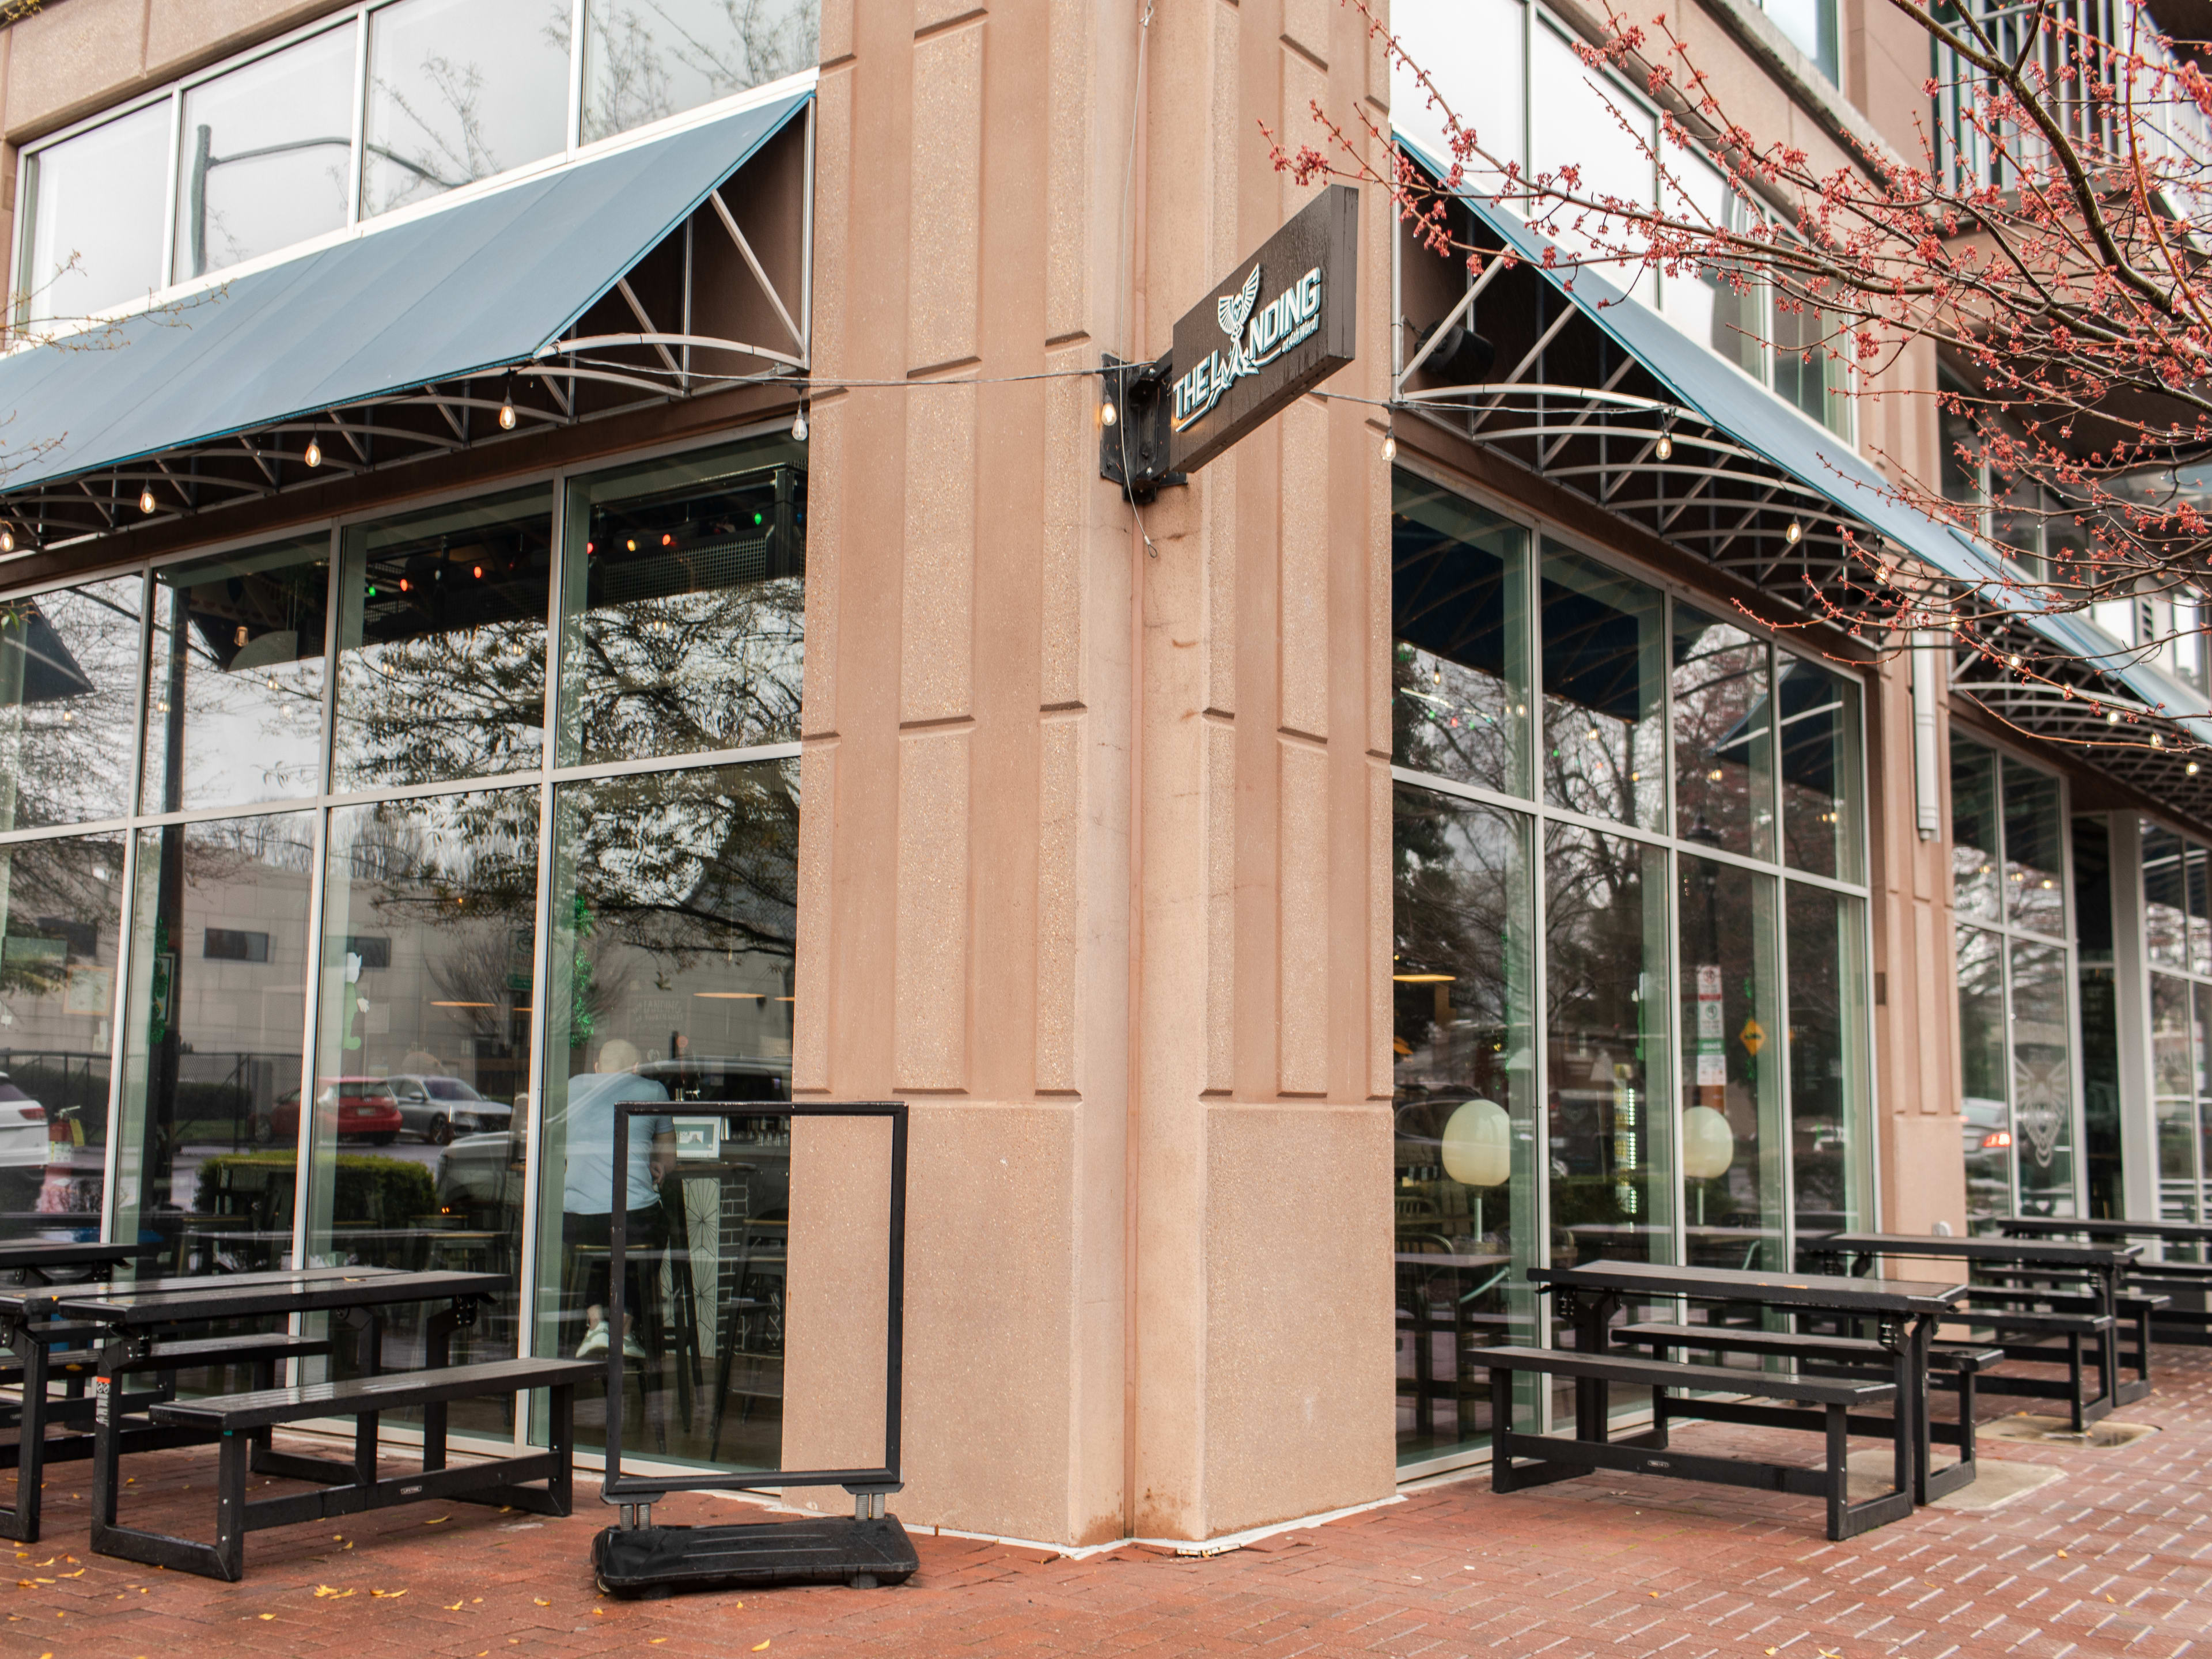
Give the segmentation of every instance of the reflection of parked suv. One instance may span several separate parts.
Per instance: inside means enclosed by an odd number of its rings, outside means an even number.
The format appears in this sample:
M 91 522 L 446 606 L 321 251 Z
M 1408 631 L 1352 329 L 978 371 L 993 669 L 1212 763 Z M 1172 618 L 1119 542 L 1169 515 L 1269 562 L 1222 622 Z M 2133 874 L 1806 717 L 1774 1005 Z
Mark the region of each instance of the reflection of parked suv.
M 395 1075 L 389 1079 L 394 1092 L 404 1129 L 434 1145 L 443 1145 L 459 1134 L 506 1130 L 513 1116 L 511 1106 L 486 1099 L 465 1080 L 449 1076 Z
M 45 1108 L 0 1073 L 0 1211 L 25 1212 L 33 1208 L 49 1157 L 49 1129 Z

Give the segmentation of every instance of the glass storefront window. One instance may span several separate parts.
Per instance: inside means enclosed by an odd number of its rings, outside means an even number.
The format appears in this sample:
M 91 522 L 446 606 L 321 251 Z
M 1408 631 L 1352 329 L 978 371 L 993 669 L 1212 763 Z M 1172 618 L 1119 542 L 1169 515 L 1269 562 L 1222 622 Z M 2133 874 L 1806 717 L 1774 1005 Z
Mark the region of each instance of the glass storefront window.
M 1547 800 L 1587 814 L 1654 829 L 1664 827 L 1665 803 L 1663 616 L 1660 593 L 1579 555 L 1553 550 L 1543 556 L 1540 597 L 1544 793 Z
M 1677 832 L 1683 840 L 1759 858 L 1773 857 L 1773 769 L 1767 646 L 1744 630 L 1679 604 L 1674 608 L 1673 652 L 1674 734 Z
M 1401 1463 L 1422 1462 L 1480 1444 L 1490 1431 L 1488 1386 L 1479 1349 L 1534 1340 L 1534 1303 L 1522 1275 L 1538 1261 L 1538 1159 L 1534 1040 L 1534 915 L 1528 823 L 1521 815 L 1403 785 L 1397 790 L 1394 848 L 1396 949 L 1394 967 L 1398 1454 Z
M 1551 1214 L 1555 1262 L 1621 1259 L 1664 1262 L 1673 1260 L 1672 1124 L 1664 1105 L 1671 1071 L 1667 1041 L 1666 856 L 1662 848 L 1553 822 L 1545 829 L 1546 1041 Z
M 1393 523 L 1393 757 L 1400 765 L 1514 795 L 1529 794 L 1529 658 L 1527 592 L 1529 536 L 1525 530 L 1402 471 L 1395 477 Z
M 2067 951 L 2061 946 L 2015 940 L 2011 953 L 2014 1120 L 2020 1203 L 2024 1213 L 2069 1215 L 2075 1213 L 2073 1156 L 2073 1094 L 2069 1024 Z
M 155 581 L 153 641 L 143 811 L 161 812 L 312 796 L 319 787 L 330 537 L 319 532 L 264 549 L 156 569 Z
M 569 15 L 566 6 L 539 0 L 406 0 L 370 13 L 367 104 L 361 210 L 367 218 L 561 151 L 566 143 Z
M 0 847 L 0 1238 L 98 1238 L 103 1204 L 112 1027 L 123 895 L 124 840 L 118 834 L 29 841 Z
M 1963 1051 L 1962 1131 L 1966 1148 L 1969 1219 L 2027 1209 L 2041 1213 L 2076 1213 L 2075 1123 L 2071 997 L 2075 967 L 2067 933 L 2063 799 L 2059 779 L 1954 734 L 1952 740 L 1954 888 L 1965 913 L 1987 915 L 1989 927 L 1960 924 L 1955 932 Z M 2002 902 L 1996 903 L 1987 884 L 1991 872 L 2002 872 Z M 1986 781 L 1999 791 L 1993 802 L 1983 788 Z
M 15 282 L 27 321 L 83 317 L 140 297 L 161 285 L 161 236 L 172 110 L 165 100 L 37 152 L 28 158 L 25 194 L 32 216 L 24 265 Z
M 1687 1256 L 1691 1265 L 1781 1270 L 1784 1206 L 1779 1034 L 1775 880 L 1731 864 L 1681 854 L 1678 897 L 1681 1111 L 1675 1133 L 1686 1191 Z
M 319 963 L 319 1004 L 311 1093 L 306 1249 L 308 1262 L 485 1270 L 513 1276 L 519 1269 L 535 968 L 539 792 L 525 787 L 335 808 L 329 816 Z M 516 1351 L 515 1302 L 508 1297 L 456 1340 L 454 1360 L 512 1356 Z M 386 1363 L 395 1367 L 422 1364 L 424 1309 L 408 1308 L 386 1321 Z M 511 1431 L 511 1409 L 505 1400 L 455 1407 L 454 1429 L 498 1435 Z
M 657 1457 L 757 1468 L 774 1467 L 780 1453 L 791 1169 L 787 1119 L 686 1115 L 684 1103 L 789 1100 L 799 769 L 796 758 L 567 783 L 556 790 L 535 1351 L 546 1355 L 623 1352 L 628 1386 L 620 1410 L 635 1414 Z M 625 1187 L 628 1330 L 614 1331 L 609 1316 L 615 1106 L 629 1100 L 669 1106 L 634 1119 Z M 604 1444 L 605 1400 L 579 1401 L 579 1444 Z M 698 1378 L 717 1378 L 711 1411 L 691 1410 Z
M 1789 1018 L 1787 1051 L 1790 1080 L 1792 1217 L 1798 1235 L 1858 1229 L 1867 1214 L 1871 1152 L 1863 1115 L 1854 1109 L 1863 1097 L 1866 1042 L 1864 912 L 1860 900 L 1792 880 L 1785 884 Z
M 284 1265 L 292 1251 L 313 881 L 313 815 L 296 813 L 164 825 L 138 831 L 119 1125 L 116 1236 L 161 1244 L 153 1268 L 163 1274 L 244 1272 Z
M 2180 969 L 2188 965 L 2188 933 L 2183 844 L 2179 836 L 2145 822 L 2141 840 L 2145 902 L 2144 920 L 2147 952 L 2152 965 Z
M 1996 921 L 2000 915 L 1999 851 L 1995 754 L 1977 745 L 1954 739 L 1950 750 L 1954 907 L 1960 915 Z
M 1856 684 L 1804 659 L 1783 654 L 1778 659 L 1777 675 L 1784 852 L 1788 865 L 1820 875 L 1856 881 L 1862 878 L 1857 798 L 1861 774 L 1859 693 Z
M 0 832 L 118 817 L 129 810 L 142 636 L 143 579 L 133 575 L 0 602 Z
M 571 486 L 564 563 L 561 763 L 580 763 L 726 750 L 798 739 L 802 684 L 805 486 L 798 446 L 783 441 L 592 477 Z
M 550 565 L 551 495 L 539 487 L 347 530 L 341 576 L 340 642 L 331 786 L 335 792 L 411 786 L 532 768 L 541 763 L 545 724 L 544 652 Z
M 353 139 L 356 36 L 352 27 L 336 27 L 187 89 L 183 97 L 173 280 L 180 282 L 222 270 L 347 223 Z
M 2007 757 L 2002 764 L 2006 906 L 2006 919 L 2009 924 L 2055 938 L 2066 934 L 2059 782 L 2055 776 L 2025 766 Z
M 1960 927 L 1956 938 L 1962 1090 L 1961 1122 L 1969 1218 L 2012 1213 L 2013 1135 L 2007 1057 L 2003 936 L 1984 927 Z
M 2186 849 L 2185 860 L 2188 921 L 2188 966 L 2191 972 L 2200 975 L 2212 975 L 2212 916 L 2208 916 L 2207 853 L 2203 847 L 2191 844 Z
M 586 0 L 583 138 L 587 143 L 683 112 L 718 98 L 811 68 L 817 62 L 819 0 Z

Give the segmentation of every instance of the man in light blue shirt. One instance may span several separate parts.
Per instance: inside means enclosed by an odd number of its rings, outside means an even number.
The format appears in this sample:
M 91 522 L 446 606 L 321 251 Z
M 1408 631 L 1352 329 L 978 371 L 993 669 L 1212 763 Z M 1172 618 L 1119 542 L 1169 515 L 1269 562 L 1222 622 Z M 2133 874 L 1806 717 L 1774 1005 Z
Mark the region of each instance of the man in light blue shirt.
M 641 1055 L 634 1044 L 617 1036 L 601 1046 L 595 1072 L 571 1079 L 562 1121 L 565 1130 L 563 1242 L 570 1249 L 611 1249 L 615 1171 L 614 1131 L 617 1107 L 623 1103 L 666 1101 L 661 1084 L 635 1073 Z M 672 1119 L 665 1114 L 636 1114 L 630 1118 L 627 1151 L 625 1250 L 655 1249 L 664 1232 L 658 1183 L 674 1165 L 676 1140 Z M 585 1271 L 586 1334 L 577 1352 L 579 1358 L 604 1354 L 610 1340 L 605 1307 L 611 1285 L 611 1258 L 596 1255 Z M 648 1357 L 631 1329 L 636 1309 L 641 1304 L 643 1279 L 633 1262 L 624 1273 L 626 1313 L 622 1340 L 624 1355 L 642 1360 Z

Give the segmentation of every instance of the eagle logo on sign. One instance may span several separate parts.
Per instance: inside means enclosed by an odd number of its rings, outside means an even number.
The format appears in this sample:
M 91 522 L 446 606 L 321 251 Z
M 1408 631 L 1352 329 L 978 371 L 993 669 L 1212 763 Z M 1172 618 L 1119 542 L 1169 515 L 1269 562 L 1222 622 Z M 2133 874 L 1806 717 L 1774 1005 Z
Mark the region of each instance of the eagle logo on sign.
M 1262 268 L 1256 263 L 1237 294 L 1217 297 L 1217 319 L 1222 331 L 1233 343 L 1238 340 L 1255 307 L 1261 280 Z

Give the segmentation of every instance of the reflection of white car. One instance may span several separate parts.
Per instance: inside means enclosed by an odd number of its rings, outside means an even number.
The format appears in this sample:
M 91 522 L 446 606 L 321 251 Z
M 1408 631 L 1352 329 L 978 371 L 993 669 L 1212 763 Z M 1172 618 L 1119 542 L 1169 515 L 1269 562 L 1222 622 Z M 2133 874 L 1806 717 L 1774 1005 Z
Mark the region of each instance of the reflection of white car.
M 0 1210 L 16 1212 L 30 1211 L 43 1180 L 49 1155 L 49 1132 L 45 1108 L 0 1073 Z

